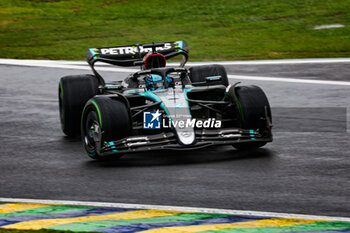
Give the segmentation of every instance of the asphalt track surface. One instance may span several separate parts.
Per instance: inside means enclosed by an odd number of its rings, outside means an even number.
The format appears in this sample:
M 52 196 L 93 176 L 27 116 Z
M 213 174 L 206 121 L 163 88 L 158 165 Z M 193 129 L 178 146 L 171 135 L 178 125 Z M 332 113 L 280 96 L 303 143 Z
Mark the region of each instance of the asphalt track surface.
M 85 70 L 0 65 L 0 197 L 92 201 L 219 208 L 241 210 L 247 210 L 350 217 L 350 153 L 349 118 L 346 114 L 350 107 L 350 86 L 259 81 L 244 81 L 243 84 L 255 84 L 261 86 L 267 95 L 273 108 L 274 134 L 274 141 L 263 148 L 253 151 L 240 152 L 228 146 L 185 152 L 159 152 L 132 154 L 127 155 L 118 160 L 103 162 L 93 161 L 84 154 L 81 144 L 80 138 L 71 139 L 64 136 L 60 129 L 58 113 L 57 88 L 59 78 L 66 75 L 86 73 L 91 73 Z M 226 66 L 229 74 L 276 77 L 285 77 L 345 81 L 349 80 L 349 63 L 330 64 L 236 65 Z M 126 73 L 108 72 L 109 78 L 122 79 Z M 230 82 L 240 81 L 231 78 Z

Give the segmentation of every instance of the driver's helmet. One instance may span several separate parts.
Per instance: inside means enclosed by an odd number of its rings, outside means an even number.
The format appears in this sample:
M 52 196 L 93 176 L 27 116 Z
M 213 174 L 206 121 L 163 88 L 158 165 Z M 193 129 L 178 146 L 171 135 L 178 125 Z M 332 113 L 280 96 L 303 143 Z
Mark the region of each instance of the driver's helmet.
M 161 75 L 155 74 L 150 74 L 146 76 L 144 78 L 147 90 L 151 90 L 151 91 L 159 89 L 163 89 L 166 88 L 174 86 L 174 81 L 172 77 L 166 76 L 167 84 L 167 85 L 165 88 L 164 83 L 164 81 Z

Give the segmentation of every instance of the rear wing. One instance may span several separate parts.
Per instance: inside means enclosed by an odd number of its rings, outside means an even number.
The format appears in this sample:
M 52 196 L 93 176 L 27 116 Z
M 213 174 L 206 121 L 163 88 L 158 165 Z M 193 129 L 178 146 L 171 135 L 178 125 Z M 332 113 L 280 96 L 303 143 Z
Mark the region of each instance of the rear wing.
M 155 49 L 157 52 L 165 56 L 166 59 L 168 59 L 178 55 L 183 55 L 185 59 L 181 65 L 183 66 L 186 62 L 188 58 L 188 52 L 189 52 L 187 43 L 184 41 L 173 41 L 175 42 L 170 42 L 155 44 L 138 44 L 134 45 L 113 47 L 95 48 L 91 48 L 86 51 L 87 59 L 88 62 L 92 67 L 95 62 L 100 61 L 120 66 L 134 66 L 139 65 L 139 63 L 148 52 L 152 52 L 152 47 L 156 46 Z

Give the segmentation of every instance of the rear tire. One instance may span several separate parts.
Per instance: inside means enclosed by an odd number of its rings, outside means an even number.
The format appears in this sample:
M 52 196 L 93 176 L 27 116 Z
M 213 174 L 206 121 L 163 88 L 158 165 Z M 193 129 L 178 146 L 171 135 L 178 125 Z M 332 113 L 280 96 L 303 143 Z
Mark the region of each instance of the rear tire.
M 81 114 L 85 104 L 89 99 L 98 94 L 98 82 L 95 76 L 91 75 L 75 75 L 73 76 L 66 76 L 61 78 L 59 84 L 58 90 L 59 106 L 60 117 L 61 127 L 65 135 L 72 137 L 80 135 L 80 126 Z
M 270 121 L 272 122 L 271 112 L 270 105 L 266 96 L 262 89 L 260 87 L 251 85 L 253 86 L 238 86 L 230 89 L 229 92 L 233 91 L 236 93 L 229 93 L 230 96 L 236 95 L 238 103 L 238 107 L 241 114 L 242 122 L 242 127 L 245 129 L 249 129 L 258 130 L 263 134 L 269 133 L 266 123 L 267 122 L 261 119 L 264 118 L 269 117 Z M 268 142 L 249 142 L 232 145 L 237 149 L 253 149 L 258 148 L 263 146 Z
M 201 84 L 195 84 L 196 86 L 217 85 L 221 85 L 228 86 L 229 82 L 228 81 L 227 74 L 225 69 L 222 65 L 218 65 L 217 64 L 213 65 L 209 65 L 197 66 L 189 68 L 190 72 L 189 76 L 192 83 L 203 83 Z M 215 81 L 208 83 L 206 81 L 206 77 L 210 77 L 212 76 L 221 76 L 221 80 Z
M 97 150 L 97 146 L 93 137 L 94 131 L 97 127 L 102 134 L 101 143 L 107 143 L 121 139 L 126 137 L 130 135 L 131 129 L 131 123 L 130 119 L 129 112 L 126 106 L 122 101 L 118 99 L 114 99 L 104 96 L 96 96 L 88 101 L 84 108 L 82 115 L 81 127 L 83 146 L 85 150 L 90 157 L 94 159 L 101 159 L 105 158 L 98 155 Z M 114 158 L 118 157 L 116 154 Z M 117 148 L 114 149 L 117 151 Z

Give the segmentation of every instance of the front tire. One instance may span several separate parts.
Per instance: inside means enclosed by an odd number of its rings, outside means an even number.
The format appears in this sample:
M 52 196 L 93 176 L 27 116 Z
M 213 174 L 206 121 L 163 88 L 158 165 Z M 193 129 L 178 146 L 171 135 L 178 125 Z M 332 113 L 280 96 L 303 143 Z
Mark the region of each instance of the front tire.
M 65 135 L 72 137 L 80 135 L 80 126 L 81 114 L 83 110 L 84 106 L 87 101 L 98 93 L 98 82 L 95 76 L 91 75 L 75 75 L 71 76 L 65 76 L 60 79 L 58 89 L 59 107 L 61 127 Z
M 129 112 L 124 102 L 118 99 L 114 99 L 104 96 L 96 96 L 88 101 L 83 110 L 81 124 L 81 128 L 83 147 L 89 156 L 94 159 L 102 159 L 98 151 L 98 145 L 95 143 L 100 143 L 100 147 L 105 143 L 109 143 L 126 137 L 130 135 L 131 127 Z M 100 133 L 100 142 L 96 142 L 96 139 Z M 117 152 L 118 148 L 115 147 L 113 152 Z
M 251 129 L 255 130 L 259 129 L 259 132 L 264 135 L 269 135 L 270 132 L 266 123 L 266 117 L 268 117 L 271 123 L 272 121 L 271 111 L 269 102 L 265 94 L 261 88 L 253 85 L 249 86 L 239 86 L 230 88 L 229 93 L 233 102 L 233 96 L 236 96 L 238 108 L 241 116 L 242 128 L 247 129 Z M 232 145 L 237 149 L 243 150 L 244 149 L 250 149 L 259 148 L 265 145 L 268 142 L 256 142 L 248 142 Z

